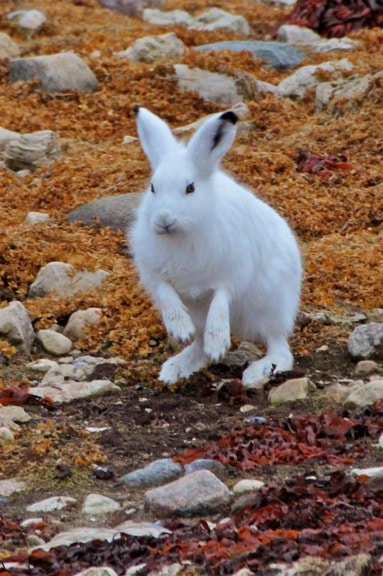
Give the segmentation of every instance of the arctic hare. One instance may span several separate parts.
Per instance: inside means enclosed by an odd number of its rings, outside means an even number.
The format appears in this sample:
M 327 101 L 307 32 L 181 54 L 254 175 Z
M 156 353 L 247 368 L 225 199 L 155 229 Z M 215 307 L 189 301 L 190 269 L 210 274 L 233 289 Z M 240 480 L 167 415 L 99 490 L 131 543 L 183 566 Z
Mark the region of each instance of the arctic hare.
M 143 284 L 151 295 L 160 311 L 168 334 L 189 346 L 163 364 L 159 378 L 166 383 L 174 383 L 223 358 L 230 346 L 232 333 L 245 340 L 261 340 L 267 344 L 267 356 L 250 364 L 243 374 L 243 385 L 252 387 L 277 371 L 292 369 L 293 359 L 287 340 L 293 329 L 299 303 L 302 271 L 300 255 L 296 240 L 286 221 L 270 207 L 220 169 L 219 163 L 235 139 L 237 115 L 231 111 L 216 114 L 199 127 L 187 145 L 176 140 L 167 124 L 145 108 L 135 107 L 140 142 L 153 170 L 151 182 L 143 197 L 130 235 L 133 256 Z

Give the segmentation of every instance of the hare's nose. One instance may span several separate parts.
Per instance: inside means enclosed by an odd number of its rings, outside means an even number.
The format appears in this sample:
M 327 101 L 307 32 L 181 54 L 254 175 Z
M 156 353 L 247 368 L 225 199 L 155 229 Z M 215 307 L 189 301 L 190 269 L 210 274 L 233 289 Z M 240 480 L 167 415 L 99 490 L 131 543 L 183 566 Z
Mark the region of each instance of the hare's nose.
M 167 233 L 171 233 L 174 231 L 174 227 L 176 220 L 174 217 L 167 213 L 163 213 L 158 216 L 155 223 L 156 232 L 160 234 Z

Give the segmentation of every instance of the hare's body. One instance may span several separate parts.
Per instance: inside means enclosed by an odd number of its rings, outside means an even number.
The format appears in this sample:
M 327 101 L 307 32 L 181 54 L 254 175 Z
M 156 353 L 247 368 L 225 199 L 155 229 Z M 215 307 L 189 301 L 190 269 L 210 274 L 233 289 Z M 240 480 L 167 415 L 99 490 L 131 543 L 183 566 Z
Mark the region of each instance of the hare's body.
M 292 332 L 299 302 L 301 279 L 301 267 L 299 251 L 293 234 L 285 221 L 271 208 L 215 166 L 210 171 L 204 164 L 217 147 L 219 158 L 224 152 L 232 135 L 229 130 L 234 128 L 232 116 L 219 115 L 198 130 L 186 149 L 165 132 L 163 146 L 169 152 L 156 163 L 151 154 L 152 142 L 148 141 L 150 124 L 157 117 L 140 108 L 138 118 L 139 132 L 141 114 L 146 115 L 141 121 L 141 142 L 152 162 L 154 171 L 151 187 L 144 195 L 131 236 L 133 254 L 143 283 L 152 295 L 161 312 L 168 332 L 177 339 L 186 342 L 193 338 L 193 343 L 165 363 L 159 377 L 166 382 L 174 382 L 221 358 L 230 347 L 230 332 L 245 340 L 261 340 L 267 343 L 268 352 L 264 359 L 254 363 L 245 371 L 243 380 L 246 385 L 254 385 L 274 370 L 286 370 L 292 368 L 292 358 L 286 339 Z

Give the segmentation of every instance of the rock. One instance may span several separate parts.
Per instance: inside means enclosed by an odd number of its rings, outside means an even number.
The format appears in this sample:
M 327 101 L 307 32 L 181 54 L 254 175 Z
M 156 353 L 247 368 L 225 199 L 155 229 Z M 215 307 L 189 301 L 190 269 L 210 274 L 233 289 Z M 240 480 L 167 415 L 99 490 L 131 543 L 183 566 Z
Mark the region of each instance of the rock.
M 7 306 L 0 309 L 0 337 L 4 338 L 16 347 L 21 352 L 29 353 L 31 349 L 35 336 L 33 325 L 26 309 L 21 302 L 13 301 Z
M 97 220 L 103 226 L 107 226 L 117 230 L 125 230 L 134 221 L 137 208 L 142 198 L 142 193 L 126 193 L 96 200 L 78 207 L 68 213 L 68 218 L 69 222 L 81 222 L 89 226 L 94 225 Z
M 232 491 L 236 494 L 243 494 L 243 493 L 256 491 L 262 488 L 265 484 L 264 482 L 258 480 L 252 479 L 244 479 L 239 481 L 233 486 Z
M 7 18 L 16 24 L 27 37 L 31 37 L 46 21 L 46 16 L 40 11 L 35 9 L 23 10 L 25 9 L 20 9 L 7 14 Z
M 180 24 L 181 25 L 185 25 L 190 27 L 194 21 L 188 12 L 181 10 L 175 10 L 164 12 L 158 9 L 154 9 L 146 8 L 143 13 L 143 20 L 152 24 L 157 25 L 163 25 L 168 26 Z
M 224 475 L 226 470 L 224 465 L 217 460 L 207 459 L 197 459 L 192 462 L 184 465 L 185 474 L 189 474 L 196 471 L 201 470 L 208 470 L 213 473 L 219 477 Z
M 149 7 L 153 7 L 160 8 L 162 5 L 162 0 L 98 0 L 100 5 L 102 6 L 127 15 L 130 16 L 136 16 L 141 14 L 145 8 Z
M 35 280 L 31 285 L 29 289 L 28 296 L 33 298 L 34 297 L 44 296 L 55 291 L 58 297 L 68 297 L 78 292 L 87 292 L 97 287 L 103 283 L 109 275 L 107 271 L 99 270 L 94 272 L 82 271 L 75 273 L 72 265 L 62 262 L 50 262 L 40 270 Z
M 342 38 L 331 38 L 326 40 L 322 39 L 311 46 L 311 49 L 315 52 L 321 53 L 339 51 L 349 51 L 354 49 L 358 47 L 360 43 L 356 40 L 350 38 L 344 37 Z
M 347 59 L 343 59 L 335 62 L 326 62 L 316 65 L 311 65 L 305 66 L 299 69 L 291 75 L 280 82 L 278 86 L 278 97 L 303 97 L 309 89 L 314 87 L 321 82 L 316 73 L 323 71 L 333 74 L 335 78 L 339 77 L 341 71 L 348 71 L 352 70 L 353 66 Z
M 382 372 L 382 368 L 375 361 L 371 360 L 360 360 L 355 367 L 355 374 L 358 375 L 368 375 L 380 373 Z
M 232 351 L 229 351 L 222 360 L 221 363 L 228 367 L 235 366 L 242 366 L 247 363 L 250 363 L 261 358 L 264 354 L 256 345 L 250 342 L 241 342 L 237 349 Z
M 350 473 L 354 476 L 366 476 L 373 479 L 378 478 L 383 478 L 383 466 L 379 467 L 365 468 L 361 469 L 362 468 L 356 468 L 352 469 Z
M 280 42 L 285 42 L 289 44 L 298 45 L 311 45 L 321 40 L 321 36 L 311 29 L 303 26 L 284 24 L 278 29 L 277 38 Z
M 75 574 L 75 576 L 117 576 L 117 573 L 111 568 L 107 566 L 101 566 L 99 567 L 92 567 L 84 570 Z
M 360 386 L 352 391 L 346 398 L 346 402 L 349 403 L 355 404 L 359 406 L 363 406 L 371 404 L 383 398 L 383 380 L 374 380 L 366 384 Z
M 22 481 L 18 481 L 13 479 L 6 479 L 4 480 L 0 480 L 0 496 L 3 497 L 7 497 L 16 492 L 18 492 L 22 491 L 26 489 L 26 483 Z
M 0 151 L 4 150 L 8 143 L 14 140 L 21 138 L 21 134 L 18 133 L 10 130 L 5 129 L 0 127 Z
M 354 556 L 350 556 L 343 560 L 339 561 L 329 561 L 315 556 L 304 556 L 295 562 L 287 564 L 283 563 L 273 563 L 273 576 L 347 576 L 363 576 L 368 569 L 370 562 L 370 556 L 367 554 L 359 554 Z
M 43 522 L 43 517 L 35 517 L 31 518 L 28 518 L 20 522 L 20 526 L 24 528 L 27 528 L 34 525 L 39 524 Z
M 62 356 L 69 353 L 72 348 L 72 343 L 70 339 L 63 335 L 53 330 L 45 329 L 38 331 L 37 335 L 37 339 L 41 344 L 45 351 L 55 356 Z
M 83 504 L 82 509 L 82 513 L 90 515 L 101 515 L 111 513 L 116 511 L 120 509 L 120 505 L 112 499 L 98 494 L 89 494 L 86 498 Z
M 25 169 L 30 170 L 34 170 L 40 166 L 51 162 L 58 157 L 61 152 L 59 142 L 54 132 L 50 130 L 45 130 L 23 135 L 17 139 L 11 140 L 6 146 L 4 152 L 4 158 L 6 166 L 12 170 L 17 172 Z
M 288 380 L 277 387 L 270 390 L 268 400 L 273 405 L 307 398 L 309 390 L 316 389 L 314 384 L 306 377 L 302 377 Z
M 41 385 L 33 388 L 33 394 L 42 398 L 49 397 L 53 402 L 60 403 L 70 402 L 75 399 L 86 398 L 97 396 L 104 393 L 115 392 L 121 392 L 121 388 L 113 383 L 109 380 L 93 380 L 89 382 L 70 381 L 58 382 L 53 386 Z
M 36 512 L 41 512 L 46 513 L 58 511 L 63 509 L 69 505 L 77 503 L 77 501 L 75 498 L 62 496 L 55 497 L 51 497 L 35 503 L 27 507 L 26 510 L 33 513 Z
M 49 218 L 49 214 L 40 212 L 38 212 L 30 211 L 26 216 L 24 220 L 23 224 L 28 225 L 33 225 L 47 221 Z
M 154 488 L 146 492 L 144 498 L 144 503 L 145 507 L 150 513 L 160 517 L 167 517 L 171 516 L 188 517 L 213 513 L 221 512 L 230 504 L 231 494 L 227 487 L 213 474 L 206 470 L 201 470 L 189 474 L 182 478 L 158 488 Z
M 378 442 L 378 446 L 381 448 L 383 448 L 383 433 L 382 433 L 379 438 Z
M 157 486 L 178 478 L 182 475 L 183 471 L 181 465 L 168 458 L 156 460 L 143 468 L 138 469 L 121 477 L 120 481 L 130 486 L 139 487 Z
M 364 385 L 363 381 L 359 381 L 359 383 L 356 383 L 352 386 L 347 386 L 340 383 L 336 383 L 330 386 L 323 391 L 323 396 L 327 399 L 333 402 L 342 404 L 346 402 L 346 400 L 352 391 L 354 389 L 359 388 L 360 385 Z
M 185 564 L 173 563 L 174 564 L 164 566 L 158 570 L 151 571 L 149 575 L 150 576 L 177 576 L 183 574 L 185 574 Z M 129 576 L 127 572 L 124 576 Z
M 247 51 L 251 53 L 255 59 L 265 61 L 270 67 L 281 70 L 297 67 L 301 63 L 305 56 L 299 49 L 282 42 L 274 42 L 252 41 L 224 41 L 197 46 L 195 49 L 201 51 L 207 51 L 212 50 L 216 51 L 223 50 L 230 50 L 235 52 L 242 51 Z
M 146 36 L 138 39 L 131 47 L 124 51 L 116 54 L 118 56 L 123 58 L 127 57 L 134 62 L 141 62 L 150 63 L 162 59 L 182 58 L 185 48 L 184 43 L 179 39 L 175 33 L 171 32 L 166 34 L 155 36 Z
M 383 323 L 372 322 L 367 324 L 356 327 L 350 335 L 348 343 L 348 350 L 353 357 L 357 357 L 368 358 L 373 355 L 383 354 Z
M 14 436 L 12 432 L 8 427 L 4 426 L 0 426 L 0 446 L 7 443 L 15 441 L 14 440 Z
M 218 103 L 224 105 L 231 106 L 243 100 L 238 90 L 236 80 L 228 75 L 210 72 L 199 68 L 191 68 L 184 64 L 175 64 L 174 68 L 178 82 L 179 88 L 189 90 L 198 93 L 199 96 L 206 100 Z
M 70 52 L 63 52 L 55 54 L 13 59 L 9 63 L 10 78 L 12 82 L 36 79 L 40 80 L 40 88 L 47 92 L 61 92 L 69 90 L 74 90 L 80 92 L 94 92 L 98 87 L 98 82 L 96 77 L 92 71 L 88 66 L 77 54 Z
M 35 361 L 31 362 L 27 364 L 27 368 L 33 371 L 41 373 L 45 373 L 49 372 L 52 368 L 56 368 L 59 366 L 57 362 L 53 360 L 42 358 Z
M 367 75 L 362 77 L 354 77 L 344 81 L 332 82 L 325 82 L 319 85 L 316 90 L 316 110 L 319 112 L 329 107 L 333 111 L 350 109 L 361 104 L 365 97 L 371 89 L 372 79 L 372 75 Z
M 10 36 L 0 31 L 0 59 L 14 58 L 20 55 L 20 50 L 17 44 L 12 40 Z
M 31 417 L 22 407 L 16 406 L 0 406 L 0 425 L 7 427 L 11 429 L 18 429 L 20 428 L 17 423 L 23 423 L 31 421 Z
M 83 335 L 84 329 L 89 326 L 99 321 L 101 317 L 103 309 L 99 308 L 92 307 L 84 310 L 79 310 L 71 314 L 71 315 L 62 333 L 73 342 L 75 342 L 80 339 Z
M 151 522 L 135 522 L 128 520 L 118 525 L 117 529 L 122 532 L 135 537 L 150 536 L 158 538 L 164 534 L 169 534 L 173 533 L 169 529 L 164 527 L 161 523 L 157 521 L 153 523 Z
M 229 13 L 217 7 L 213 7 L 200 15 L 194 18 L 194 22 L 189 26 L 194 29 L 205 31 L 213 31 L 219 29 L 227 30 L 239 35 L 249 35 L 251 31 L 248 22 L 243 16 Z

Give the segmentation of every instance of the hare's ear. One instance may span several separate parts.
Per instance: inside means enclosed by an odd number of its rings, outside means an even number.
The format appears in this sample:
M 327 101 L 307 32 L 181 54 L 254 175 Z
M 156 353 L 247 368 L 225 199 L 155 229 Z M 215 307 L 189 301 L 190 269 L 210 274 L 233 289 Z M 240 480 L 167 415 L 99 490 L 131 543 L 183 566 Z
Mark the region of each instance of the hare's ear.
M 187 148 L 187 153 L 189 157 L 201 173 L 202 175 L 207 176 L 214 171 L 221 160 L 230 148 L 236 135 L 236 129 L 235 125 L 238 119 L 235 113 L 231 111 L 228 111 L 208 119 L 196 132 L 192 137 Z
M 156 115 L 143 107 L 135 106 L 134 111 L 136 118 L 138 133 L 141 144 L 144 151 L 154 170 L 158 165 L 163 156 L 176 146 L 176 141 L 168 125 Z

